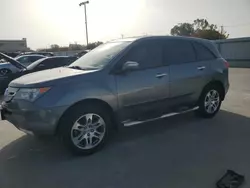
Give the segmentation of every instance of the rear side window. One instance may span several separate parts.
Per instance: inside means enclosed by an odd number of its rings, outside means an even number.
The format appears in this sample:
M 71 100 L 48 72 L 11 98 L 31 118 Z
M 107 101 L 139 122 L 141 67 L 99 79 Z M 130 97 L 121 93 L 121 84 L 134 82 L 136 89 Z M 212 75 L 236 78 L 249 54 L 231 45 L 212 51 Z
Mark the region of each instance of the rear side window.
M 196 53 L 197 57 L 196 55 L 198 61 L 202 61 L 215 59 L 216 58 L 214 54 L 206 47 L 203 45 L 196 42 L 193 43 Z
M 172 39 L 170 40 L 166 40 L 166 42 L 164 44 L 164 64 L 181 64 L 185 63 L 194 62 L 196 58 L 195 55 L 194 49 L 192 45 L 189 41 L 181 40 L 176 40 Z
M 152 68 L 162 66 L 162 45 L 157 41 L 144 41 L 146 42 L 142 42 L 132 48 L 126 56 L 124 60 L 124 64 L 127 61 L 134 61 L 138 63 L 139 63 L 139 68 L 142 69 Z

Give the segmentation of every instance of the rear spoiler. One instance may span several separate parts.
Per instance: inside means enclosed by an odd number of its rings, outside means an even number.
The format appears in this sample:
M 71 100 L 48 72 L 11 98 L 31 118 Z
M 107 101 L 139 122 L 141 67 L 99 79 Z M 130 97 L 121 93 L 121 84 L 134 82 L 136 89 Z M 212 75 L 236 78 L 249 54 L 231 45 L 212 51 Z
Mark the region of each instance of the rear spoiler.
M 0 59 L 3 59 L 19 69 L 27 69 L 25 66 L 21 64 L 17 61 L 11 57 L 6 55 L 6 54 L 0 52 Z

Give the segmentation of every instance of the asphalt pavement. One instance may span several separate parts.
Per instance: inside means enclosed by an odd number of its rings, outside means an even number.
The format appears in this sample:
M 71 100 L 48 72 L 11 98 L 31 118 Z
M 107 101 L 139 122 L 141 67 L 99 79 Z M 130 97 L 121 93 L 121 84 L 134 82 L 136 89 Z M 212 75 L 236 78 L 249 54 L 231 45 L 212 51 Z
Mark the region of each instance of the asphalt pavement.
M 246 176 L 246 182 L 241 188 L 250 187 L 250 152 L 249 148 L 250 142 L 250 69 L 236 69 L 230 69 L 230 79 L 231 87 L 218 115 L 212 119 L 203 119 L 195 117 L 192 112 L 130 127 L 117 134 L 105 148 L 96 154 L 85 157 L 75 157 L 71 155 L 54 139 L 39 140 L 31 136 L 26 135 L 16 129 L 6 121 L 0 121 L 0 188 L 112 188 L 201 188 L 214 188 L 217 180 L 225 173 L 228 168 Z

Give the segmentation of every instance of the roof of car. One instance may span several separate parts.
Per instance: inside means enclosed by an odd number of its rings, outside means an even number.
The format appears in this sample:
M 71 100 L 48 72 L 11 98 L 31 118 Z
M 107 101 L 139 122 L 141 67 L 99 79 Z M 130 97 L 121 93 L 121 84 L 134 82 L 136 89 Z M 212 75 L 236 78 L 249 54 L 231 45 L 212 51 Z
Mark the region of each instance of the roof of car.
M 38 54 L 31 54 L 27 55 L 21 55 L 16 58 L 23 57 L 45 57 L 45 56 Z
M 155 39 L 171 39 L 175 38 L 176 39 L 187 40 L 191 40 L 203 42 L 207 42 L 210 40 L 198 38 L 193 37 L 177 36 L 138 36 L 136 37 L 132 37 L 120 39 L 114 40 L 109 42 L 119 42 L 126 41 L 131 42 L 139 40 Z
M 61 58 L 68 58 L 72 56 L 53 56 L 51 57 L 46 57 L 46 59 L 50 59 Z

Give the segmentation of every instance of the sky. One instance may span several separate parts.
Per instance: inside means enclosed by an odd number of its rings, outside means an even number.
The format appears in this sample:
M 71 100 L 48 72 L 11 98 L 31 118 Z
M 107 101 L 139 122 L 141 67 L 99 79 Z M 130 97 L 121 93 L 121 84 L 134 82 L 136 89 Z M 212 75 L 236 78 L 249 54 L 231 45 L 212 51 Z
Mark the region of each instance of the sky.
M 123 37 L 137 36 L 144 35 L 169 35 L 172 27 L 176 24 L 184 22 L 191 22 L 198 18 L 205 18 L 210 22 L 219 26 L 223 25 L 225 30 L 229 33 L 229 38 L 243 37 L 250 36 L 250 0 L 89 0 L 87 7 L 87 11 L 89 38 L 89 42 L 100 41 L 104 42 Z M 27 38 L 28 46 L 33 49 L 44 48 L 48 47 L 52 44 L 57 44 L 61 46 L 73 43 L 86 44 L 85 28 L 84 11 L 84 7 L 79 7 L 80 0 L 0 0 L 0 40 L 9 39 L 16 39 Z

